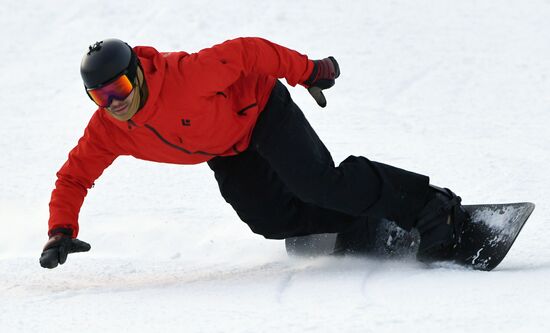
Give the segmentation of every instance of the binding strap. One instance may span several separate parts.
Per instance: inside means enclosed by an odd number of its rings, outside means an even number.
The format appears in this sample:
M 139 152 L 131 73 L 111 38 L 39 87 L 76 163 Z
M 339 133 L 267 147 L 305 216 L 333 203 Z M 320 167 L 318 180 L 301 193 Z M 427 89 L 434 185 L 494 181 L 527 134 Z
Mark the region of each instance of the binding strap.
M 429 211 L 419 218 L 417 222 L 417 229 L 421 232 L 431 229 L 437 226 L 440 222 L 436 217 L 452 212 L 453 223 L 454 222 L 456 213 L 453 208 L 460 206 L 461 202 L 461 197 L 456 195 L 448 188 L 443 189 L 450 198 L 444 201 L 443 200 L 437 201 L 432 204 L 424 209 Z M 457 233 L 458 229 L 456 228 L 460 226 L 455 226 L 455 234 Z M 440 204 L 439 207 L 430 207 L 438 204 Z

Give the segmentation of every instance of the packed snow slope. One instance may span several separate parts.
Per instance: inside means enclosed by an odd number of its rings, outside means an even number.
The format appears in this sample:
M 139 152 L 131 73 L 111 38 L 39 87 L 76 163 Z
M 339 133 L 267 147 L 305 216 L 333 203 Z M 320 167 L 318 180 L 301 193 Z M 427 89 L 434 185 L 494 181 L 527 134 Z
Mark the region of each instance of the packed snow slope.
M 0 115 L 2 120 L 0 146 L 0 332 L 308 332 L 549 332 L 550 224 L 550 174 L 546 169 L 550 163 L 550 1 L 445 0 L 343 1 L 124 1 L 1 1 Z M 327 91 L 328 107 L 321 110 L 301 86 L 290 91 L 338 162 L 352 153 L 431 176 L 432 183 L 451 188 L 467 203 L 534 201 L 538 206 L 504 262 L 490 274 L 448 266 L 428 268 L 412 260 L 394 261 L 324 258 L 305 260 L 287 258 L 282 241 L 269 241 L 251 233 L 219 195 L 216 182 L 207 166 L 178 166 L 119 158 L 96 183 L 82 208 L 80 238 L 92 244 L 90 253 L 71 255 L 66 264 L 51 271 L 40 268 L 38 258 L 46 239 L 48 204 L 56 173 L 76 143 L 95 108 L 82 89 L 78 67 L 88 44 L 109 37 L 118 37 L 133 45 L 152 45 L 163 51 L 178 50 L 195 51 L 237 36 L 260 36 L 305 53 L 314 59 L 334 55 L 341 64 L 342 74 L 335 87 Z

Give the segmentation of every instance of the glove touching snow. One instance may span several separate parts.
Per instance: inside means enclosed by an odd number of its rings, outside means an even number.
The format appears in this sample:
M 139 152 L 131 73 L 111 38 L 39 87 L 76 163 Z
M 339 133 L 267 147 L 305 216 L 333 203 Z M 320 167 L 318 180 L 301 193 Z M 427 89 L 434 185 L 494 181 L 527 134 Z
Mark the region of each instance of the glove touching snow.
M 50 237 L 44 248 L 40 258 L 40 264 L 42 267 L 51 269 L 57 267 L 58 264 L 63 265 L 67 258 L 68 254 L 72 253 L 89 251 L 91 247 L 88 243 L 76 239 L 72 239 L 70 235 L 62 232 L 58 232 Z

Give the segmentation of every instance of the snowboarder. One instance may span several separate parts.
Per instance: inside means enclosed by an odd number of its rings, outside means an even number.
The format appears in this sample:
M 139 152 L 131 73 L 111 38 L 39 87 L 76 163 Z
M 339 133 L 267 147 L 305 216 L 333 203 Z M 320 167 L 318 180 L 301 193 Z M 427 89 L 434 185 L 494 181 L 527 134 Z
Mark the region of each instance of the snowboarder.
M 423 261 L 445 260 L 452 257 L 462 225 L 467 217 L 457 196 L 453 192 L 430 185 L 428 177 L 356 156 L 349 156 L 339 166 L 335 165 L 329 152 L 292 99 L 287 89 L 278 79 L 283 78 L 292 86 L 300 85 L 306 88 L 321 107 L 325 107 L 326 101 L 322 91 L 333 86 L 340 73 L 339 65 L 333 57 L 316 60 L 261 38 L 236 38 L 196 53 L 176 52 L 159 52 L 152 47 L 132 47 L 118 39 L 107 39 L 90 46 L 81 63 L 80 69 L 86 92 L 97 108 L 79 141 L 58 173 L 50 204 L 49 237 L 39 261 L 43 267 L 52 268 L 65 262 L 68 254 L 90 250 L 90 245 L 77 239 L 79 228 L 78 219 L 79 211 L 87 192 L 102 173 L 119 155 L 130 155 L 143 160 L 180 164 L 194 164 L 206 162 L 213 171 L 222 195 L 251 230 L 269 239 L 277 239 L 321 233 L 344 232 L 371 219 L 384 218 L 395 222 L 405 230 L 417 229 L 421 237 L 417 258 Z

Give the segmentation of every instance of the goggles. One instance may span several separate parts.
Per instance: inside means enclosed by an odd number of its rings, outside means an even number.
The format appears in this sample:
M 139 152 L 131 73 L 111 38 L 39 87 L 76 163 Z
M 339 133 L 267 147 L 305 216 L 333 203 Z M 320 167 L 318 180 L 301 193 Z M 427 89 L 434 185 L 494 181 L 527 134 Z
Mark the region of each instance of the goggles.
M 133 84 L 127 75 L 128 74 L 122 74 L 117 77 L 113 80 L 99 87 L 91 89 L 86 89 L 88 96 L 100 107 L 106 108 L 110 106 L 113 99 L 122 100 L 126 99 L 130 94 L 134 88 Z

